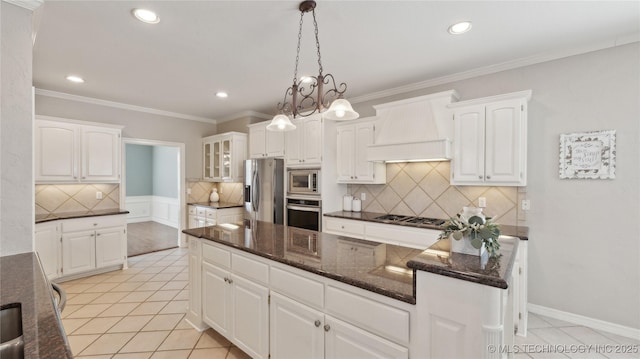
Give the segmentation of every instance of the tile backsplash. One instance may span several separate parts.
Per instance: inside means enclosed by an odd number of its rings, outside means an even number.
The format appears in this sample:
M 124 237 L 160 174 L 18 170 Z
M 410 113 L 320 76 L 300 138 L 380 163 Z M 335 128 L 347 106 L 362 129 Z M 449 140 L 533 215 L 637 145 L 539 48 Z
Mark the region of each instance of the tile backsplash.
M 203 202 L 208 202 L 213 188 L 217 188 L 220 197 L 219 201 L 222 202 L 243 204 L 243 192 L 244 188 L 243 183 L 219 183 L 199 181 L 187 181 L 187 188 L 191 188 L 191 192 L 188 196 L 187 201 L 188 203 Z
M 91 210 L 120 209 L 119 198 L 119 184 L 47 184 L 47 185 L 35 185 L 35 211 L 36 215 L 44 215 L 52 213 L 60 213 L 84 211 Z M 102 192 L 103 196 L 100 200 L 96 199 L 96 192 Z
M 518 213 L 518 187 L 464 186 L 450 186 L 450 162 L 416 162 L 414 163 L 397 163 L 387 164 L 387 183 L 378 185 L 359 185 L 353 184 L 348 186 L 348 193 L 360 198 L 361 193 L 366 193 L 366 200 L 361 203 L 363 211 L 438 218 L 446 219 L 454 216 L 461 211 L 463 206 L 477 206 L 478 197 L 485 197 L 487 201 L 487 206 L 484 210 L 485 215 L 495 218 L 497 223 L 508 225 L 522 225 L 525 217 Z

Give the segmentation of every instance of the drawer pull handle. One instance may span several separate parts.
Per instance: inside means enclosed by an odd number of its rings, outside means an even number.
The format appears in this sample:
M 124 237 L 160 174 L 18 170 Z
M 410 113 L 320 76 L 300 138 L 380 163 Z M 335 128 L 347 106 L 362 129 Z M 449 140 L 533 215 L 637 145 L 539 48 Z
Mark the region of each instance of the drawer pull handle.
M 327 324 L 323 326 L 325 327 L 324 328 L 325 332 L 328 332 L 331 328 L 329 327 L 331 326 Z
M 314 323 L 316 327 L 320 327 L 321 323 L 321 322 L 320 320 L 316 320 Z

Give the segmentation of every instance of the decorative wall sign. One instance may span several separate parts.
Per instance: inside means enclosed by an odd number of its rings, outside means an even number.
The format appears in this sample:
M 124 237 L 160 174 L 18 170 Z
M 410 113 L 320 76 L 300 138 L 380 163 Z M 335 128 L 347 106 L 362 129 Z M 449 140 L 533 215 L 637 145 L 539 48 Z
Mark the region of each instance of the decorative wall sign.
M 615 158 L 616 154 L 615 143 L 615 130 L 605 130 L 592 132 L 565 134 L 560 134 L 560 179 L 570 178 L 591 179 L 611 179 L 615 178 Z

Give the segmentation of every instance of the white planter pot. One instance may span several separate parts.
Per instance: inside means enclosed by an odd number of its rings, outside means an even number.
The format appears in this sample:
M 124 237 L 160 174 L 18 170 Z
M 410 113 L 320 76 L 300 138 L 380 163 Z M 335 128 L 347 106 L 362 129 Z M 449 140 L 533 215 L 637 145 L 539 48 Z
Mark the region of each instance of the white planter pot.
M 483 242 L 481 249 L 473 247 L 470 240 L 468 236 L 464 236 L 462 239 L 458 240 L 454 239 L 453 236 L 450 236 L 450 247 L 452 253 L 459 253 L 478 256 L 483 256 L 486 251 L 486 248 Z

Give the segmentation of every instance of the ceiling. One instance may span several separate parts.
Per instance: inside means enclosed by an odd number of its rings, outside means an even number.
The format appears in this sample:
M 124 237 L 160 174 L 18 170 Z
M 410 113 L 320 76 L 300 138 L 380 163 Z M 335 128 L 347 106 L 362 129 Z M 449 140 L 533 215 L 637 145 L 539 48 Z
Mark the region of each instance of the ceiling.
M 273 114 L 286 89 L 292 84 L 299 17 L 296 1 L 47 1 L 42 8 L 42 15 L 34 47 L 33 77 L 36 88 L 178 113 L 200 118 L 224 120 L 247 110 Z M 553 54 L 571 54 L 638 40 L 640 31 L 640 1 L 547 1 L 470 2 L 448 1 L 319 1 L 316 10 L 324 73 L 332 73 L 337 81 L 348 83 L 347 98 L 362 98 L 368 94 L 504 63 L 517 63 L 522 60 L 547 59 Z M 318 74 L 311 15 L 305 15 L 299 75 Z M 162 21 L 154 25 L 139 22 L 130 13 L 136 6 L 156 11 Z M 447 32 L 448 25 L 463 20 L 473 21 L 472 31 L 454 37 Z M 84 84 L 74 84 L 64 80 L 68 74 L 78 74 L 86 80 Z M 222 90 L 230 93 L 227 99 L 215 98 L 215 93 Z

